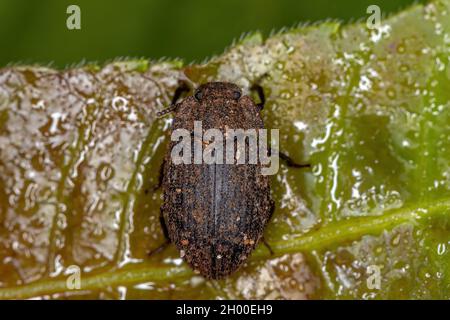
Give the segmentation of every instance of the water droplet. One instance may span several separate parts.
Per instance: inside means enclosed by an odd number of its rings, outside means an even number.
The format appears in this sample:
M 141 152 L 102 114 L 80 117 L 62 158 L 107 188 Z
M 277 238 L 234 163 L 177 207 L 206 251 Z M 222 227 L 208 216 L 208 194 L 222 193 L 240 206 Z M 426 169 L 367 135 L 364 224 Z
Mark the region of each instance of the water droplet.
M 443 255 L 446 251 L 446 244 L 444 243 L 440 243 L 439 245 L 438 243 L 437 251 L 438 255 Z
M 198 276 L 194 276 L 190 279 L 190 283 L 192 287 L 196 287 L 200 285 L 205 282 L 205 279 L 202 277 Z
M 99 176 L 97 176 L 100 181 L 106 182 L 112 178 L 114 174 L 114 169 L 108 163 L 104 163 L 104 162 L 100 164 L 97 171 L 98 175 Z
M 400 67 L 400 71 L 405 72 L 409 71 L 409 66 L 405 64 L 401 64 Z
M 397 234 L 392 240 L 391 244 L 394 246 L 397 246 L 399 244 L 400 240 L 400 235 Z
M 387 91 L 387 95 L 390 99 L 394 99 L 396 95 L 395 90 L 391 89 L 388 89 Z
M 280 97 L 283 99 L 290 99 L 291 97 L 291 92 L 287 91 L 284 91 L 280 93 Z
M 295 123 L 294 121 L 294 125 L 298 130 L 303 131 L 308 128 L 308 125 L 304 122 L 300 121 L 296 121 Z
M 280 70 L 283 70 L 284 68 L 284 67 L 283 63 L 280 63 L 280 62 L 276 64 L 276 68 Z
M 112 99 L 112 106 L 114 110 L 119 111 L 126 111 L 127 109 L 128 104 L 128 100 L 125 98 L 121 96 L 117 96 Z
M 404 53 L 405 52 L 405 48 L 401 43 L 397 48 L 397 52 L 400 53 Z
M 39 100 L 35 102 L 32 99 L 31 103 L 32 101 L 32 107 L 33 109 L 42 110 L 46 108 L 46 106 L 45 101 L 41 99 L 42 100 Z

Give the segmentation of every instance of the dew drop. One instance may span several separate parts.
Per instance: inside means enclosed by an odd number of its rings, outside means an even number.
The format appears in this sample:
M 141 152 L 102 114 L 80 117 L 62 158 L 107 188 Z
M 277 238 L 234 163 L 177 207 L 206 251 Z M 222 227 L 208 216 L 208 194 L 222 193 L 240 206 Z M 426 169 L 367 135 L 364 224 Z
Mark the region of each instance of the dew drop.
M 397 52 L 400 53 L 404 53 L 405 51 L 405 47 L 403 45 L 399 45 L 397 48 Z
M 400 71 L 405 72 L 409 71 L 409 69 L 408 65 L 404 64 L 401 64 L 400 67 Z
M 107 163 L 101 163 L 98 168 L 97 173 L 98 174 L 97 176 L 100 181 L 106 182 L 112 178 L 114 174 L 114 169 Z
M 399 244 L 400 240 L 400 235 L 396 235 L 392 240 L 392 242 L 391 242 L 393 246 L 397 246 Z
M 392 89 L 388 89 L 387 91 L 387 95 L 390 99 L 394 99 L 396 95 L 394 90 Z
M 126 111 L 127 109 L 128 104 L 128 100 L 125 98 L 121 96 L 117 96 L 112 99 L 112 106 L 114 110 L 121 111 Z
M 437 251 L 438 255 L 443 255 L 446 251 L 446 244 L 444 243 L 440 243 L 439 245 L 438 243 Z
M 284 69 L 284 65 L 281 63 L 277 63 L 276 65 L 277 69 L 282 70 Z

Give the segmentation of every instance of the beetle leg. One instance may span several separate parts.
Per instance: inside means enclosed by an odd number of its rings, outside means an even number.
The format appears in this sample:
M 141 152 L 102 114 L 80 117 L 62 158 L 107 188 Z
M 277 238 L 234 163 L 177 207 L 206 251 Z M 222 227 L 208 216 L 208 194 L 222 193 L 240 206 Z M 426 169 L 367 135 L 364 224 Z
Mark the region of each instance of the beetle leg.
M 175 91 L 171 102 L 171 105 L 167 108 L 157 113 L 157 116 L 160 117 L 165 115 L 177 109 L 178 105 L 177 102 L 182 95 L 183 93 L 191 91 L 190 90 L 190 89 L 186 82 L 182 81 Z
M 271 247 L 267 242 L 268 241 L 266 241 L 264 236 L 262 236 L 261 240 L 264 245 L 268 250 L 269 251 L 271 256 L 275 255 L 274 254 L 274 253 Z
M 291 158 L 287 155 L 281 152 L 278 152 L 280 159 L 284 160 L 285 161 L 287 166 L 289 167 L 298 168 L 310 168 L 311 166 L 311 164 L 301 164 L 297 163 Z M 269 146 L 268 151 L 268 155 L 271 156 L 271 149 Z
M 272 217 L 275 210 L 275 201 L 271 199 L 271 206 L 270 208 L 269 219 L 268 219 L 269 221 Z
M 287 155 L 281 152 L 279 152 L 279 157 L 286 162 L 286 163 L 288 167 L 301 168 L 310 168 L 311 166 L 311 164 L 301 164 L 297 163 L 293 160 Z
M 145 189 L 145 194 L 147 194 L 150 192 L 148 191 L 153 191 L 153 192 L 157 190 L 162 186 L 164 175 L 164 171 L 165 159 L 160 167 L 159 172 L 158 181 L 153 187 Z
M 270 203 L 269 216 L 267 221 L 269 221 L 272 217 L 275 210 L 275 203 L 271 198 Z M 270 253 L 270 255 L 274 255 L 274 253 L 272 249 L 265 239 L 264 234 L 261 239 L 261 241 L 268 250 Z
M 168 230 L 163 216 L 161 212 L 159 218 L 161 226 L 165 239 L 163 243 L 161 245 L 154 249 L 149 251 L 147 256 L 151 256 L 160 252 L 164 250 L 170 243 L 170 239 L 168 235 Z
M 268 243 L 263 235 L 261 238 L 261 241 L 268 250 L 269 251 L 271 256 L 275 255 L 271 247 Z M 268 221 L 270 220 L 273 215 L 273 214 L 275 210 L 275 203 L 272 199 L 271 201 L 270 205 L 270 209 Z
M 264 108 L 266 101 L 266 100 L 263 87 L 260 84 L 260 83 L 264 78 L 268 76 L 268 73 L 266 73 L 264 74 L 258 78 L 256 80 L 252 86 L 251 85 L 250 91 L 255 91 L 257 94 L 260 100 L 260 102 L 256 104 L 260 111 Z
M 180 97 L 182 96 L 182 94 L 190 91 L 190 89 L 186 82 L 182 81 L 175 91 L 173 98 L 172 97 L 171 105 L 175 105 Z
M 251 91 L 255 91 L 257 93 L 260 100 L 260 102 L 256 104 L 260 111 L 263 109 L 266 101 L 264 91 L 262 87 L 258 84 L 254 84 L 250 89 Z
M 148 252 L 148 256 L 150 257 L 163 251 L 170 243 L 170 241 L 166 239 L 161 245 L 156 248 L 151 250 Z
M 160 214 L 159 218 L 162 229 L 164 236 L 169 243 L 170 241 L 170 240 L 167 226 L 164 219 L 162 212 L 160 212 Z

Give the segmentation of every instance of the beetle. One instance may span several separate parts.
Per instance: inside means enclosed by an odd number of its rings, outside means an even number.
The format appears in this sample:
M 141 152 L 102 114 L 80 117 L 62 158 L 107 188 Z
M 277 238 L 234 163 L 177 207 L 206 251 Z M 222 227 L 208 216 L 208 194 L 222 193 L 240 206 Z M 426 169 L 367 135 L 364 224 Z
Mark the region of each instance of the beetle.
M 175 245 L 186 262 L 197 272 L 209 279 L 217 279 L 225 277 L 233 273 L 244 263 L 260 241 L 264 241 L 263 236 L 264 230 L 274 211 L 275 206 L 270 192 L 270 177 L 261 174 L 261 163 L 230 164 L 182 163 L 174 163 L 171 152 L 178 141 L 170 141 L 160 175 L 160 183 L 163 193 L 160 220 L 166 239 Z M 170 107 L 158 113 L 158 117 L 173 112 L 172 133 L 179 128 L 194 133 L 194 121 L 202 121 L 203 129 L 217 129 L 226 134 L 225 128 L 260 129 L 265 127 L 259 112 L 264 108 L 265 99 L 262 87 L 255 85 L 251 89 L 257 92 L 261 102 L 256 104 L 249 95 L 243 95 L 239 85 L 227 82 L 209 82 L 199 86 L 194 93 L 177 103 L 183 92 L 190 90 L 184 83 L 176 90 Z M 309 167 L 309 164 L 297 164 L 285 155 L 280 153 L 280 158 L 284 159 L 290 167 Z

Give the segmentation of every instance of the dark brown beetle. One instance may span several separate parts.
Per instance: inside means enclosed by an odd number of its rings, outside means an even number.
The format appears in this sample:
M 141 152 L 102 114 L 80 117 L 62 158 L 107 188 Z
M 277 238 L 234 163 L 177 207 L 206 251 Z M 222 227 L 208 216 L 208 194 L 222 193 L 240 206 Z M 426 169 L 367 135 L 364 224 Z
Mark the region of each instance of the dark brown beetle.
M 262 238 L 264 230 L 274 210 L 274 204 L 270 192 L 270 178 L 261 174 L 261 164 L 215 164 L 174 164 L 170 153 L 178 141 L 171 141 L 162 168 L 162 185 L 164 197 L 164 203 L 161 208 L 161 223 L 166 236 L 178 249 L 181 255 L 193 268 L 207 278 L 222 278 L 236 271 L 247 259 Z M 261 103 L 255 104 L 249 96 L 243 95 L 240 88 L 235 84 L 222 82 L 211 82 L 200 86 L 193 95 L 187 97 L 179 103 L 175 103 L 187 86 L 181 87 L 177 90 L 171 107 L 158 114 L 174 113 L 173 121 L 171 130 L 185 129 L 192 133 L 194 129 L 194 121 L 202 121 L 203 131 L 212 128 L 219 129 L 225 136 L 227 128 L 254 129 L 264 128 L 260 112 L 264 104 L 264 95 L 261 87 L 255 85 L 254 89 L 260 94 Z M 301 167 L 309 165 L 297 165 L 284 155 L 279 155 L 291 165 Z

